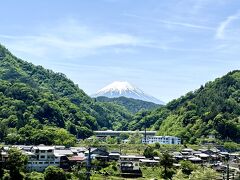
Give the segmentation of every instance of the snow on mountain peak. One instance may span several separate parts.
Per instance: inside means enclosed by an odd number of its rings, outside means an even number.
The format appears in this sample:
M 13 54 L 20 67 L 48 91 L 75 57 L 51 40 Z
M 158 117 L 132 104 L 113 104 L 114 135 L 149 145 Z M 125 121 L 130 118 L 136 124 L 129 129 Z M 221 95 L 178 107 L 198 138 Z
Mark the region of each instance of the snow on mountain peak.
M 112 91 L 116 91 L 120 92 L 120 94 L 124 91 L 131 91 L 137 89 L 129 83 L 125 81 L 116 81 L 99 90 L 97 93 L 104 92 Z
M 129 98 L 137 99 L 145 101 L 153 102 L 157 104 L 163 104 L 165 103 L 161 101 L 149 95 L 148 95 L 138 88 L 132 85 L 128 82 L 124 81 L 116 81 L 99 90 L 96 94 L 92 95 L 92 97 L 96 97 L 103 96 L 110 98 L 113 98 L 123 96 Z

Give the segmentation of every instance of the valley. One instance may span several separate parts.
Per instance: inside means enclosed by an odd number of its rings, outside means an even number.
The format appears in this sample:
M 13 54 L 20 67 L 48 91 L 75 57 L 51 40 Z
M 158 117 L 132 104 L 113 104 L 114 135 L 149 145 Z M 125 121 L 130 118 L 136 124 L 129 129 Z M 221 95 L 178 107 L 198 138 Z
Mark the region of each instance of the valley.
M 52 148 L 57 152 L 61 150 L 73 153 L 61 155 L 69 160 L 68 166 L 72 168 L 71 162 L 75 162 L 74 159 L 82 159 L 80 164 L 77 164 L 83 173 L 77 176 L 73 170 L 67 175 L 73 179 L 79 177 L 90 178 L 85 176 L 89 170 L 84 168 L 88 163 L 87 148 L 105 150 L 108 154 L 106 159 L 102 159 L 105 155 L 99 155 L 99 159 L 91 156 L 93 168 L 91 172 L 92 179 L 100 179 L 106 176 L 113 179 L 119 179 L 123 177 L 158 178 L 178 177 L 182 173 L 191 178 L 195 177 L 193 172 L 201 172 L 212 173 L 213 178 L 220 178 L 221 174 L 228 173 L 231 177 L 238 176 L 239 172 L 237 168 L 239 157 L 240 128 L 239 124 L 240 107 L 239 102 L 240 70 L 230 72 L 224 76 L 202 86 L 198 89 L 187 94 L 164 105 L 138 99 L 131 96 L 124 97 L 127 90 L 137 91 L 129 94 L 144 93 L 125 82 L 119 87 L 107 87 L 99 92 L 99 97 L 90 97 L 62 73 L 56 73 L 40 66 L 36 66 L 20 59 L 11 54 L 4 46 L 0 46 L 0 94 L 1 98 L 0 103 L 0 139 L 2 143 L 2 159 L 9 153 L 21 153 L 28 161 L 28 168 L 31 163 L 30 174 L 33 167 L 40 168 L 38 176 L 43 176 L 42 171 L 52 166 L 35 158 L 34 152 L 31 157 L 28 148 Z M 166 170 L 162 169 L 164 158 L 170 158 L 172 162 Z M 108 158 L 110 153 L 119 155 L 118 159 L 111 162 Z M 82 147 L 86 149 L 81 154 L 74 154 L 74 149 Z M 123 170 L 133 163 L 142 164 L 137 166 L 133 166 L 136 170 Z M 65 161 L 59 159 L 55 166 L 64 169 L 63 165 Z M 184 169 L 185 163 L 193 169 L 187 175 Z M 6 156 L 5 160 L 1 160 L 6 169 L 10 159 Z M 152 175 L 149 166 L 157 169 Z M 109 92 L 105 89 L 112 89 L 120 94 Z M 35 167 L 35 161 L 39 164 L 47 164 L 43 167 L 39 165 Z M 210 148 L 218 150 L 213 152 L 208 152 Z M 99 136 L 99 132 L 110 135 Z M 60 154 L 52 154 L 56 159 Z M 118 135 L 112 135 L 115 131 Z M 147 133 L 154 132 L 154 134 Z

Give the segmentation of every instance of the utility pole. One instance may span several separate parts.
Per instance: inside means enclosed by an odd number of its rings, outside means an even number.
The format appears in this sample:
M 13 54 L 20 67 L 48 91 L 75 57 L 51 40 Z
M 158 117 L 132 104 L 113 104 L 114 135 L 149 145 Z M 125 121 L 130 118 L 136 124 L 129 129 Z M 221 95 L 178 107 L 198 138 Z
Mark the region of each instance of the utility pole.
M 230 180 L 229 173 L 229 158 L 230 158 L 228 154 L 226 157 L 227 166 L 226 169 L 226 180 Z
M 122 148 L 121 143 L 119 146 L 120 150 L 120 154 L 121 156 Z
M 88 154 L 87 167 L 87 173 L 86 171 L 87 176 L 86 179 L 89 180 L 90 180 L 91 172 L 91 149 L 89 146 L 88 151 L 89 151 Z
M 227 180 L 229 180 L 229 162 L 227 165 Z
M 145 122 L 144 137 L 145 143 L 146 144 L 147 144 L 147 140 L 146 129 L 146 118 L 144 122 Z

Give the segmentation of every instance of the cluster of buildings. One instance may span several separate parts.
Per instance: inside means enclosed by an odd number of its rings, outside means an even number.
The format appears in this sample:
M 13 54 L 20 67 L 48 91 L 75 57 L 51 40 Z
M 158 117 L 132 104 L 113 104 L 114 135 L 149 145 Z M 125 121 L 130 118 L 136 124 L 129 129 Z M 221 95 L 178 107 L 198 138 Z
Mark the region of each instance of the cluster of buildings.
M 183 160 L 187 160 L 190 161 L 195 164 L 200 164 L 204 166 L 213 168 L 214 169 L 219 172 L 222 176 L 221 178 L 225 179 L 226 174 L 229 173 L 231 178 L 229 179 L 234 179 L 234 177 L 239 176 L 240 176 L 240 153 L 230 153 L 228 152 L 224 149 L 220 147 L 219 148 L 213 147 L 215 148 L 210 148 L 194 150 L 190 148 L 186 148 L 179 152 L 172 152 L 172 155 L 175 160 L 176 164 L 174 165 L 179 166 L 180 166 L 179 162 Z
M 142 138 L 142 143 L 145 144 L 152 144 L 156 143 L 163 144 L 181 144 L 181 139 L 177 137 L 173 136 L 156 136 L 157 131 L 119 131 L 108 130 L 104 131 L 94 131 L 94 135 L 95 134 L 97 138 L 106 138 L 107 136 L 114 137 L 118 137 L 122 134 L 126 134 L 131 135 L 137 133 L 141 134 L 144 138 Z
M 172 152 L 171 153 L 173 160 L 174 158 L 174 163 L 173 165 L 177 168 L 181 166 L 180 161 L 184 161 L 186 160 L 191 162 L 195 164 L 199 164 L 203 166 L 210 167 L 214 169 L 224 175 L 225 173 L 225 176 L 228 170 L 230 174 L 230 176 L 234 177 L 235 176 L 236 177 L 240 175 L 240 153 L 229 153 L 223 149 L 219 149 L 215 147 L 216 148 L 206 149 L 202 149 L 194 150 L 190 148 L 186 148 L 181 151 L 177 152 L 178 151 Z M 124 174 L 128 175 L 131 171 L 134 175 L 134 177 L 139 176 L 141 176 L 141 167 L 142 165 L 149 166 L 155 166 L 159 165 L 160 158 L 158 157 L 153 157 L 152 159 L 148 159 L 143 156 L 127 155 L 121 155 L 119 160 L 121 169 L 124 176 Z
M 27 169 L 30 171 L 36 171 L 40 172 L 44 171 L 46 167 L 50 166 L 56 166 L 60 167 L 65 170 L 69 170 L 73 165 L 77 165 L 84 166 L 90 156 L 92 160 L 93 159 L 97 159 L 101 161 L 115 161 L 119 162 L 119 165 L 122 175 L 137 177 L 142 175 L 141 172 L 141 166 L 159 166 L 160 157 L 156 157 L 149 159 L 143 156 L 139 155 L 124 155 L 116 151 L 110 152 L 100 148 L 96 148 L 74 147 L 66 148 L 63 146 L 44 146 L 46 145 L 33 146 L 17 145 L 13 147 L 20 149 L 22 153 L 28 156 L 28 160 Z M 180 166 L 179 162 L 183 160 L 187 160 L 193 163 L 200 164 L 211 167 L 215 169 L 220 172 L 225 172 L 227 167 L 225 162 L 228 162 L 230 170 L 235 174 L 239 173 L 240 163 L 240 153 L 229 153 L 223 150 L 217 148 L 207 149 L 202 149 L 194 150 L 189 148 L 185 148 L 178 152 L 170 152 L 174 160 L 174 166 Z M 8 157 L 8 151 L 11 147 L 5 146 L 1 148 L 1 162 L 5 162 Z M 166 141 L 172 141 L 170 138 Z
M 65 146 L 47 146 L 43 145 L 35 146 L 16 145 L 11 147 L 5 146 L 1 148 L 1 152 L 2 162 L 6 162 L 8 157 L 8 150 L 11 148 L 17 148 L 21 150 L 23 154 L 27 155 L 28 157 L 27 170 L 32 171 L 36 171 L 40 172 L 44 171 L 46 167 L 50 166 L 57 166 L 63 168 L 64 170 L 68 170 L 73 165 L 81 164 L 85 162 L 88 151 L 85 147 L 77 147 L 65 148 Z M 98 148 L 93 148 L 91 150 L 93 153 L 94 156 L 94 151 Z
M 67 148 L 64 146 L 46 146 L 44 145 L 34 146 L 16 145 L 15 147 L 21 150 L 24 154 L 28 156 L 28 160 L 27 169 L 30 171 L 34 171 L 43 172 L 47 166 L 57 166 L 65 170 L 70 170 L 73 165 L 84 166 L 88 163 L 89 158 L 107 162 L 108 161 L 117 161 L 122 175 L 128 177 L 142 177 L 141 166 L 158 166 L 160 161 L 160 157 L 147 158 L 141 155 L 128 155 L 122 154 L 118 151 L 108 152 L 106 150 L 99 148 L 73 147 Z M 183 149 L 178 152 L 171 152 L 172 157 L 174 160 L 174 166 L 178 167 L 181 166 L 179 162 L 185 160 L 190 161 L 193 163 L 199 164 L 213 168 L 220 172 L 225 173 L 229 169 L 234 174 L 239 174 L 240 162 L 240 154 L 234 153 L 229 153 L 219 147 L 217 147 L 210 149 L 201 149 L 195 150 L 188 148 Z M 152 144 L 156 143 L 163 144 L 181 144 L 181 139 L 174 136 L 156 136 L 156 131 L 138 131 L 138 133 L 142 134 L 144 138 L 142 138 L 142 143 L 147 144 Z M 106 138 L 107 136 L 116 137 L 122 134 L 132 134 L 137 132 L 135 131 L 113 131 L 109 130 L 107 131 L 95 131 L 96 138 Z M 8 157 L 8 151 L 10 147 L 5 146 L 1 148 L 1 162 L 5 162 Z

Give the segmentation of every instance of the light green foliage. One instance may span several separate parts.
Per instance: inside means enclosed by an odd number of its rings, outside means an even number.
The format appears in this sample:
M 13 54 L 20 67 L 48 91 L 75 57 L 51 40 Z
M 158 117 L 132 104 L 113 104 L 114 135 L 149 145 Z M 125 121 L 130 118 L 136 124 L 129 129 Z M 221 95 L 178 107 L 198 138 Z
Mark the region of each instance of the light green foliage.
M 106 143 L 109 144 L 116 144 L 117 143 L 117 139 L 113 137 L 107 136 L 106 139 Z
M 82 180 L 86 179 L 86 166 L 85 164 L 83 165 L 74 165 L 71 169 L 72 173 L 71 174 L 67 174 L 67 179 L 77 179 L 75 180 L 80 179 L 84 179 Z M 72 177 L 69 177 L 70 176 Z
M 112 162 L 109 164 L 110 165 L 100 170 L 100 173 L 104 175 L 105 176 L 119 176 L 120 172 L 119 173 L 119 169 L 116 162 L 114 162 L 116 161 Z
M 76 178 L 76 180 L 79 179 L 77 180 L 82 179 L 84 179 L 82 180 L 87 179 L 87 177 L 86 170 L 82 169 L 80 170 L 76 173 L 74 174 L 76 175 L 71 178 L 72 180 L 75 176 Z
M 119 137 L 121 139 L 119 140 L 124 140 L 129 138 L 129 134 L 125 133 L 121 133 Z
M 133 115 L 123 107 L 114 103 L 96 102 L 88 96 L 76 85 L 63 74 L 54 72 L 21 60 L 11 54 L 7 49 L 0 45 L 0 131 L 0 141 L 4 141 L 11 144 L 33 144 L 44 143 L 49 144 L 53 143 L 71 145 L 75 140 L 61 129 L 58 130 L 54 129 L 54 133 L 50 132 L 48 127 L 55 127 L 65 129 L 78 138 L 83 139 L 93 135 L 93 130 L 97 130 L 103 128 L 110 129 L 127 130 L 129 122 L 131 121 Z M 52 141 L 54 135 L 59 137 Z M 11 133 L 11 129 L 15 129 L 15 133 Z M 61 135 L 66 139 L 62 142 Z
M 210 135 L 214 135 L 217 139 L 221 139 L 222 141 L 226 141 L 230 140 L 234 142 L 240 143 L 240 102 L 239 98 L 240 94 L 240 71 L 236 70 L 228 73 L 228 74 L 211 82 L 206 83 L 205 86 L 202 86 L 194 92 L 190 92 L 183 96 L 168 103 L 167 105 L 156 110 L 150 111 L 140 114 L 138 113 L 134 118 L 136 122 L 131 122 L 130 125 L 135 128 L 144 127 L 144 122 L 151 123 L 146 127 L 150 127 L 153 129 L 159 130 L 158 135 L 173 135 L 181 137 L 184 143 L 195 143 L 200 142 L 199 139 L 206 138 Z
M 104 96 L 100 97 L 97 97 L 96 100 L 100 102 L 112 102 L 119 105 L 124 107 L 129 111 L 132 113 L 136 113 L 140 111 L 141 110 L 152 110 L 157 108 L 161 106 L 162 105 L 155 104 L 151 102 L 148 102 L 140 100 L 129 98 L 123 97 L 113 98 L 102 97 Z
M 230 151 L 240 151 L 240 144 L 239 144 L 232 142 L 225 142 L 224 144 L 224 148 Z
M 11 180 L 11 178 L 9 172 L 10 171 L 5 170 L 3 175 L 2 180 Z
M 159 155 L 158 151 L 155 150 L 154 147 L 150 146 L 147 146 L 144 151 L 143 155 L 147 158 L 152 158 Z
M 183 174 L 183 169 L 178 170 L 176 174 L 174 175 L 172 179 L 175 180 L 214 180 L 220 177 L 218 173 L 214 170 L 209 168 L 196 167 L 198 168 L 194 170 L 188 175 L 184 173 Z
M 218 176 L 217 172 L 212 169 L 208 168 L 204 168 L 202 169 L 198 169 L 200 170 L 193 171 L 189 177 L 189 179 L 194 180 L 216 180 Z
M 149 127 L 153 126 L 154 130 L 158 130 L 160 125 L 161 125 L 162 121 L 168 116 L 169 112 L 170 111 L 163 107 L 164 106 L 152 111 L 149 111 L 143 110 L 136 113 L 133 119 L 134 120 L 129 123 L 129 129 L 138 130 L 144 130 L 145 126 L 147 127 L 145 128 L 151 128 Z
M 23 153 L 19 150 L 14 148 L 11 148 L 8 152 L 8 158 L 6 164 L 9 171 L 9 172 L 11 179 L 17 179 L 15 178 L 21 179 L 25 178 L 24 177 L 22 173 L 24 170 L 25 172 L 25 165 L 27 164 L 28 160 L 27 156 L 22 154 Z
M 145 166 L 141 167 L 141 169 L 144 179 L 146 178 L 147 179 L 158 179 L 158 180 L 162 179 L 163 168 L 161 167 L 148 167 Z
M 26 174 L 25 180 L 44 180 L 44 174 L 43 173 L 35 172 L 36 171 L 29 173 Z
M 174 173 L 175 172 L 171 169 L 173 166 L 173 159 L 171 155 L 169 153 L 165 152 L 160 156 L 160 165 L 163 166 L 164 170 L 162 176 L 165 179 L 170 179 Z
M 99 123 L 105 130 L 110 128 L 116 130 L 128 130 L 128 125 L 131 120 L 132 120 L 133 116 L 134 115 L 127 110 L 127 109 L 120 105 L 114 103 L 108 102 L 95 102 L 96 106 L 98 106 L 97 110 L 96 108 L 95 110 L 103 116 L 99 117 Z M 105 123 L 101 125 L 100 123 Z M 107 123 L 109 124 L 106 124 Z
M 143 136 L 142 137 L 142 133 L 141 135 L 137 130 L 136 133 L 133 134 L 129 136 L 129 144 L 140 144 Z
M 57 129 L 54 135 L 54 144 L 59 145 L 64 145 L 68 147 L 73 146 L 76 142 L 76 138 L 71 134 L 64 129 Z
M 67 178 L 65 173 L 64 170 L 58 167 L 53 166 L 49 166 L 45 169 L 44 174 L 44 179 L 47 180 L 51 180 L 55 179 L 60 180 L 66 180 Z
M 173 176 L 172 180 L 189 180 L 188 176 L 181 171 L 183 170 L 178 170 L 174 176 Z
M 198 166 L 194 164 L 189 161 L 182 161 L 180 162 L 181 166 L 182 172 L 187 175 L 190 175 L 192 172 L 193 171 L 198 169 Z

